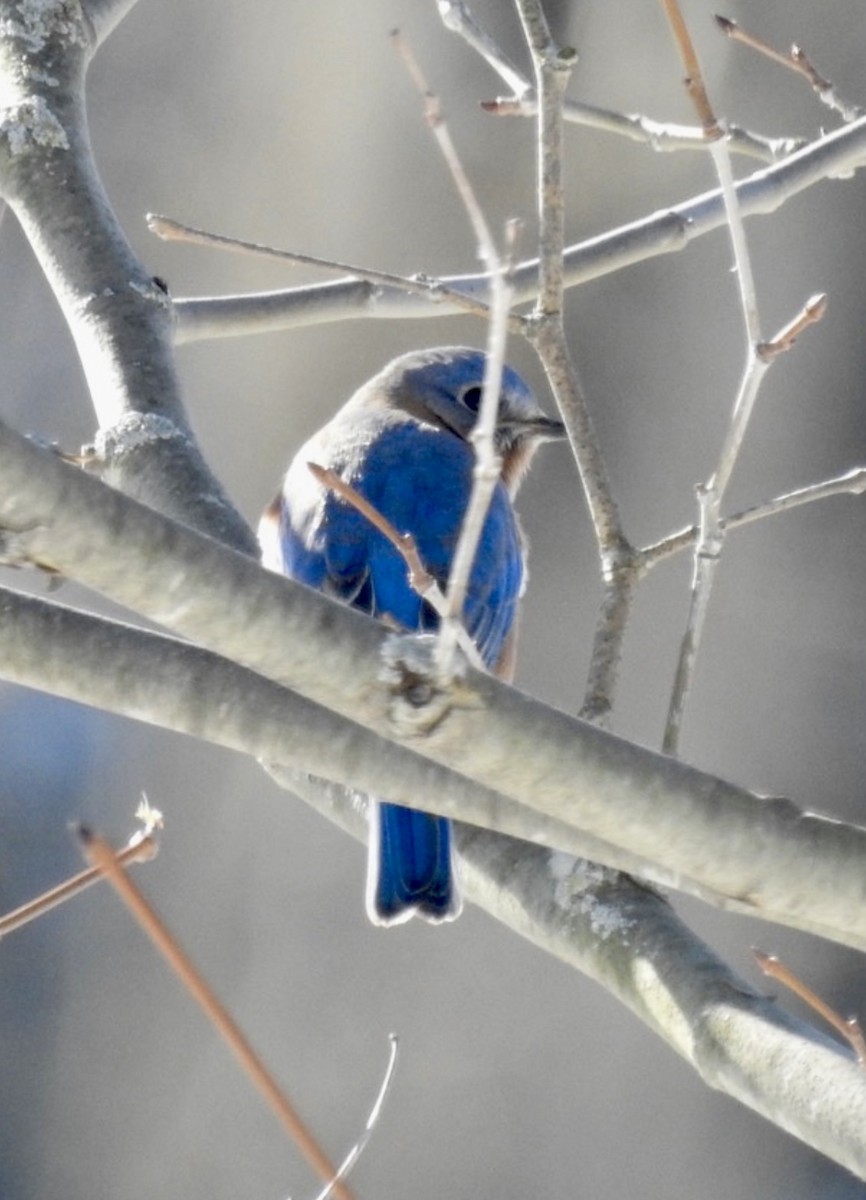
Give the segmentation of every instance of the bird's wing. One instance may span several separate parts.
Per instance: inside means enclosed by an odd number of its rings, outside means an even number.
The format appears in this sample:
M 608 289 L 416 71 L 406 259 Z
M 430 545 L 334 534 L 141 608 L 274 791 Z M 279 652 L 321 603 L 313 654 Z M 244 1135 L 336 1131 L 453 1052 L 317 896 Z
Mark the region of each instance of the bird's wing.
M 335 470 L 381 514 L 399 534 L 412 533 L 424 567 L 445 587 L 470 490 L 473 461 L 471 447 L 450 433 L 411 421 L 393 422 L 374 437 L 364 437 L 355 425 L 350 445 L 331 436 L 327 444 L 305 446 L 288 475 L 280 515 L 280 539 L 285 573 L 378 617 L 389 619 L 405 629 L 435 629 L 439 618 L 410 586 L 405 560 L 379 530 L 350 503 L 323 489 L 299 469 L 299 463 L 317 454 L 316 461 Z M 496 488 L 472 574 L 465 609 L 466 624 L 486 663 L 492 668 L 501 656 L 514 622 L 524 579 L 523 548 L 515 516 L 504 486 Z

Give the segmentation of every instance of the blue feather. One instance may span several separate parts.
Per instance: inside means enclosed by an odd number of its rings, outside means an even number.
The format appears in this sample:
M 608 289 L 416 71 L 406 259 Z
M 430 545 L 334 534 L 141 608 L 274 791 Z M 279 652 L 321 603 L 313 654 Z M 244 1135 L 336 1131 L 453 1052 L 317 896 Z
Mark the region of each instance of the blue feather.
M 265 564 L 366 612 L 409 630 L 435 630 L 439 618 L 409 585 L 406 563 L 388 539 L 350 503 L 315 482 L 306 465 L 311 461 L 336 472 L 401 533 L 412 533 L 424 566 L 445 590 L 472 483 L 474 453 L 467 439 L 478 414 L 461 399 L 468 388 L 481 386 L 485 357 L 478 351 L 457 348 L 403 355 L 361 389 L 299 452 L 288 472 L 278 506 L 278 531 L 271 528 L 272 508 L 259 526 Z M 461 908 L 454 874 L 451 825 L 448 820 L 372 798 L 367 909 L 375 924 L 397 924 L 416 913 L 435 923 L 454 918 Z M 512 636 L 525 578 L 524 546 L 508 488 L 501 480 L 494 491 L 471 575 L 464 610 L 464 622 L 488 669 L 495 670 Z M 513 371 L 506 369 L 500 403 L 503 480 L 508 479 L 507 452 L 529 456 L 538 441 L 562 436 L 562 426 L 544 416 L 525 384 Z

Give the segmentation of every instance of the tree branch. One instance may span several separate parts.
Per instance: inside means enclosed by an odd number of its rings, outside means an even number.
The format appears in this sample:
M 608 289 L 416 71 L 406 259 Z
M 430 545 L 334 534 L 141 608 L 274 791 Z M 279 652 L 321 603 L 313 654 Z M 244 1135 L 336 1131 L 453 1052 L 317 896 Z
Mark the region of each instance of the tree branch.
M 866 1174 L 866 1076 L 849 1051 L 783 1012 L 729 971 L 668 907 L 623 879 L 607 884 L 593 876 L 591 865 L 558 860 L 539 850 L 509 855 L 507 840 L 469 829 L 458 839 L 462 857 L 470 866 L 464 873 L 466 895 L 490 911 L 508 910 L 510 927 L 541 948 L 598 980 L 694 1067 L 707 1084 L 734 1097 L 863 1178 Z
M 396 289 L 378 288 L 357 279 L 344 279 L 302 288 L 227 297 L 175 300 L 178 343 L 299 327 L 350 319 L 422 319 L 456 313 L 460 310 L 445 300 L 435 302 Z M 690 242 L 726 225 L 722 191 L 713 190 L 568 248 L 564 256 L 564 282 L 568 289 L 623 269 L 650 258 L 684 249 Z M 772 214 L 799 193 L 826 179 L 846 177 L 866 165 L 866 117 L 817 139 L 775 165 L 759 170 L 735 185 L 742 217 Z M 514 272 L 516 302 L 534 300 L 538 286 L 538 258 L 519 263 Z M 442 277 L 442 283 L 480 301 L 487 300 L 488 280 L 482 273 Z
M 0 425 L 0 524 L 13 531 L 21 554 L 74 578 L 153 620 L 251 668 L 395 742 L 412 734 L 412 748 L 424 757 L 459 770 L 475 782 L 659 864 L 673 876 L 684 875 L 770 919 L 807 928 L 848 944 L 866 947 L 866 830 L 801 812 L 787 800 L 764 799 L 553 710 L 468 667 L 447 691 L 434 691 L 429 705 L 419 710 L 403 694 L 403 656 L 423 654 L 435 638 L 396 637 L 365 616 L 260 568 L 254 562 L 138 504 Z M 237 621 L 238 596 L 244 596 L 244 622 Z
M 866 1176 L 866 1077 L 848 1050 L 782 1011 L 774 1001 L 757 993 L 731 971 L 688 929 L 664 900 L 632 880 L 566 855 L 556 855 L 464 824 L 455 827 L 465 897 L 535 945 L 597 981 L 687 1061 L 708 1085 L 725 1092 L 862 1177 Z M 317 807 L 327 802 L 348 815 L 343 827 L 362 839 L 362 815 L 352 810 L 342 789 L 302 778 L 286 778 L 286 784 Z
M 466 896 L 520 935 L 597 980 L 694 1066 L 709 1084 L 728 1092 L 856 1172 L 866 1171 L 862 1115 L 866 1101 L 866 1075 L 851 1072 L 844 1052 L 738 980 L 678 918 L 664 899 L 626 876 L 460 822 L 456 829 Z M 272 768 L 275 778 L 360 841 L 367 837 L 367 824 L 356 788 L 309 777 L 308 771 L 345 765 L 347 781 L 373 790 L 387 762 L 392 782 L 404 760 L 408 795 L 446 797 L 474 819 L 481 793 L 452 772 L 419 761 L 410 751 L 384 745 L 381 740 L 229 661 L 185 643 L 20 594 L 0 590 L 0 661 L 4 677 L 251 753 L 297 764 Z M 488 816 L 508 827 L 507 814 L 519 807 L 490 794 Z M 771 1065 L 781 1053 L 791 1065 L 782 1078 Z M 588 838 L 584 847 L 597 859 L 601 847 Z M 545 824 L 529 813 L 539 833 Z M 815 1087 L 814 1078 L 826 1078 L 826 1086 Z M 568 829 L 555 830 L 568 841 Z
M 74 338 L 101 428 L 97 446 L 109 480 L 132 495 L 247 552 L 255 553 L 254 538 L 199 452 L 185 412 L 173 358 L 173 311 L 166 293 L 137 260 L 113 212 L 93 162 L 84 106 L 83 78 L 96 47 L 88 21 L 79 6 L 63 3 L 27 5 L 1 0 L 0 75 L 4 105 L 0 113 L 0 194 L 16 215 L 60 305 Z M 89 6 L 101 36 L 105 36 L 131 5 L 106 1 Z

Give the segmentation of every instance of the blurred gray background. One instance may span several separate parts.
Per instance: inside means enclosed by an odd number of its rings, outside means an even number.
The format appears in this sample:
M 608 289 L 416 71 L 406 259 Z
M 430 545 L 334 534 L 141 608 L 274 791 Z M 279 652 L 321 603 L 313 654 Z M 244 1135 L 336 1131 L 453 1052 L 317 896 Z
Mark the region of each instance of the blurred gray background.
M 137 877 L 244 1026 L 335 1158 L 357 1137 L 385 1066 L 389 1030 L 402 1036 L 394 1093 L 354 1181 L 361 1196 L 574 1196 L 722 1200 L 866 1197 L 866 1188 L 698 1080 L 690 1069 L 596 987 L 470 909 L 455 927 L 373 930 L 363 917 L 363 851 L 239 756 L 3 685 L 0 689 L 0 909 L 9 909 L 81 865 L 65 823 L 82 818 L 122 841 L 142 789 L 168 818 L 162 853 Z M 143 259 L 181 296 L 281 287 L 315 277 L 283 266 L 155 242 L 142 220 L 153 209 L 222 232 L 404 273 L 474 270 L 474 239 L 386 34 L 401 25 L 443 100 L 467 168 L 494 225 L 519 214 L 533 233 L 532 126 L 483 116 L 476 101 L 505 91 L 489 69 L 439 24 L 432 1 L 224 4 L 142 0 L 102 51 L 90 75 L 89 106 L 96 157 L 122 222 Z M 277 1125 L 111 893 L 102 887 L 6 941 L 0 959 L 0 1198 L 121 1197 L 125 1200 L 311 1196 L 315 1185 Z M 841 497 L 732 536 L 717 584 L 682 750 L 686 759 L 739 783 L 862 823 L 866 703 L 864 501 Z M 694 519 L 693 485 L 711 471 L 742 365 L 742 338 L 726 237 L 720 232 L 687 249 L 585 287 L 568 298 L 571 339 L 631 536 L 649 541 Z M 866 461 L 863 340 L 865 177 L 824 184 L 748 228 L 767 336 L 818 289 L 830 293 L 828 318 L 770 373 L 728 501 L 737 508 Z M 186 347 L 178 353 L 191 414 L 207 455 L 251 523 L 270 496 L 288 457 L 354 388 L 395 354 L 419 345 L 484 341 L 479 321 L 453 318 L 431 322 L 358 322 Z M 533 551 L 518 683 L 568 710 L 579 706 L 599 590 L 593 545 L 573 466 L 553 448 L 527 482 L 521 506 Z M 70 339 L 12 217 L 0 227 L 3 417 L 73 448 L 93 436 L 94 422 Z M 557 36 L 581 51 L 571 94 L 595 103 L 675 121 L 692 121 L 660 6 L 641 0 L 548 5 Z M 663 155 L 592 131 L 568 131 L 569 239 L 576 241 L 714 186 L 710 163 L 700 154 Z M 765 134 L 810 136 L 837 123 L 802 83 L 715 34 L 708 2 L 685 3 L 718 111 Z M 627 645 L 615 730 L 657 747 L 686 605 L 689 563 L 663 565 L 644 586 Z M 866 25 L 859 3 L 741 0 L 724 11 L 783 48 L 795 39 L 852 101 L 865 102 Z M 816 940 L 686 905 L 679 906 L 707 939 L 755 983 L 749 945 L 778 953 L 845 1013 L 866 1011 L 863 960 Z M 474 12 L 520 63 L 526 61 L 509 4 L 477 0 Z M 526 348 L 515 344 L 509 357 L 545 395 L 541 373 Z M 60 599 L 93 603 L 70 584 Z

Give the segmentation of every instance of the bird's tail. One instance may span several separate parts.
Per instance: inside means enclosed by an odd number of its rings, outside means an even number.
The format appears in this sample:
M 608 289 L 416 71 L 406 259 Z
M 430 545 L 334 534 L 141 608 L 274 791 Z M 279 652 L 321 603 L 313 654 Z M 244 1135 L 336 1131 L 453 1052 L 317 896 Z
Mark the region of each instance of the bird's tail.
M 454 869 L 450 820 L 374 799 L 370 803 L 370 829 L 367 892 L 366 901 L 369 918 L 376 925 L 387 926 L 404 922 L 416 914 L 433 923 L 449 922 L 459 915 L 462 905 Z

